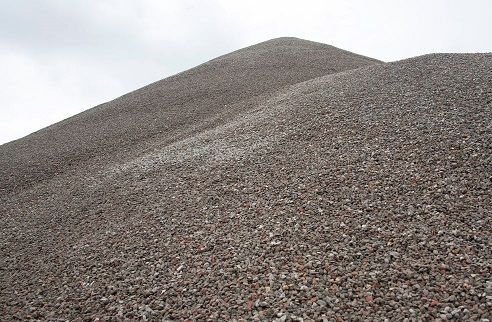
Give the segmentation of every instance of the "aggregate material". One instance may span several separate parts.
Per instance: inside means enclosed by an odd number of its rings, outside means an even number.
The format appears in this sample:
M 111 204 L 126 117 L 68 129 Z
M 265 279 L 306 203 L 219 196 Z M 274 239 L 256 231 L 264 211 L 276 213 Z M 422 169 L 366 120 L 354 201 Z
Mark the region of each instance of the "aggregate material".
M 387 64 L 325 45 L 294 38 L 278 38 L 228 54 L 180 74 L 148 86 L 14 142 L 0 146 L 0 314 L 4 320 L 97 321 L 347 321 L 490 321 L 492 313 L 492 54 L 430 54 Z

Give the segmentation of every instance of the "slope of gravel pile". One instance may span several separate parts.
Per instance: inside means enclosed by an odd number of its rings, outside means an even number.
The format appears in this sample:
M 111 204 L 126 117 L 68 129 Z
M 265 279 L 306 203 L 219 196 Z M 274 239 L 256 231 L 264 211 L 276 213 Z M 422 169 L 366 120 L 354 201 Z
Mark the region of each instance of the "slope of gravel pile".
M 157 82 L 46 128 L 17 141 L 0 146 L 0 178 L 0 192 L 19 191 L 43 180 L 67 171 L 103 167 L 116 160 L 131 159 L 147 150 L 191 136 L 204 129 L 222 124 L 240 112 L 251 108 L 262 95 L 270 95 L 283 87 L 320 76 L 378 63 L 377 60 L 352 53 L 324 44 L 293 38 L 278 38 L 242 49 L 215 59 L 184 72 Z
M 92 321 L 193 321 L 247 320 L 258 321 L 378 321 L 457 320 L 486 321 L 491 318 L 492 292 L 491 174 L 492 170 L 492 54 L 441 54 L 428 55 L 393 63 L 375 65 L 316 78 L 295 84 L 257 101 L 254 106 L 219 125 L 120 162 L 113 162 L 88 175 L 66 172 L 22 191 L 1 195 L 1 310 L 7 320 L 21 319 Z

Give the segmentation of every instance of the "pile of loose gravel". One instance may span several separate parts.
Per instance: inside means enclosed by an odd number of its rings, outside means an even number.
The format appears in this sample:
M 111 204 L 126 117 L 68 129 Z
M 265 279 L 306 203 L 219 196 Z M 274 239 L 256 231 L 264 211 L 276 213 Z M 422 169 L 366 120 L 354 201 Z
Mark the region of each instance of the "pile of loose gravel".
M 1 164 L 2 173 L 11 173 L 0 195 L 0 260 L 0 313 L 8 320 L 20 319 L 94 321 L 145 320 L 149 321 L 222 320 L 285 321 L 369 321 L 458 320 L 489 321 L 492 304 L 492 54 L 434 54 L 386 64 L 372 63 L 317 75 L 298 76 L 268 90 L 234 100 L 224 88 L 221 96 L 235 111 L 215 122 L 213 107 L 206 116 L 192 109 L 181 111 L 191 118 L 168 114 L 168 121 L 144 138 L 135 134 L 135 148 L 130 133 L 127 137 L 112 128 L 105 140 L 79 139 L 94 145 L 74 147 L 67 154 L 81 156 L 76 167 L 61 166 L 66 157 L 53 154 L 51 165 L 15 163 L 15 159 Z M 131 119 L 132 106 L 122 107 L 123 102 L 133 102 L 145 110 L 147 93 L 165 92 L 168 81 L 164 80 L 85 114 L 121 112 L 120 125 Z M 282 48 L 313 43 L 288 38 L 266 42 L 246 50 L 249 69 L 260 56 L 266 61 L 278 60 L 267 55 L 282 56 Z M 307 64 L 311 56 L 303 52 L 270 66 L 279 74 L 293 64 Z M 17 153 L 38 139 L 30 138 L 0 147 L 0 152 Z M 102 156 L 89 154 L 97 152 L 116 134 L 125 136 Z M 339 61 L 346 52 L 336 51 L 327 53 L 326 61 Z M 49 135 L 70 127 L 69 123 L 54 125 Z M 201 79 L 193 84 L 194 73 L 191 69 L 189 84 L 206 89 Z M 140 120 L 136 118 L 125 129 L 138 129 Z M 140 112 L 149 114 L 142 124 L 150 126 L 151 109 Z M 50 168 L 60 172 L 56 175 L 39 175 Z M 243 59 L 239 50 L 233 63 L 240 65 Z M 202 92 L 211 102 L 216 92 Z M 268 49 L 257 56 L 252 48 Z M 79 115 L 76 132 L 84 126 Z M 228 74 L 235 87 L 240 80 Z M 160 135 L 157 129 L 175 127 Z M 147 104 L 158 104 L 158 94 Z M 33 146 L 33 159 L 41 153 Z M 250 79 L 260 76 L 258 69 Z

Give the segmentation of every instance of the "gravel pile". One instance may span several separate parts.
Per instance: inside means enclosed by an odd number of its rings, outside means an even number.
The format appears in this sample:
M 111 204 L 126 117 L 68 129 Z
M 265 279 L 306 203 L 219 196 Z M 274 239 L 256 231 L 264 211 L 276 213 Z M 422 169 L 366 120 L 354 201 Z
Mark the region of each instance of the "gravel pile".
M 0 229 L 0 313 L 7 320 L 142 321 L 383 321 L 454 320 L 487 321 L 492 319 L 492 54 L 434 54 L 386 64 L 368 64 L 364 67 L 318 75 L 290 76 L 290 80 L 252 97 L 239 98 L 232 112 L 212 123 L 213 110 L 197 117 L 197 127 L 176 114 L 171 121 L 175 129 L 140 140 L 135 148 L 128 143 L 80 162 L 78 167 L 66 167 L 56 175 L 39 175 L 49 168 L 43 163 L 32 178 L 23 161 L 2 161 L 2 173 L 10 173 L 0 197 L 1 224 Z M 313 43 L 287 38 L 259 44 L 257 56 L 246 49 L 247 56 L 264 57 L 288 47 Z M 120 98 L 144 108 L 147 94 L 162 91 L 157 84 Z M 73 121 L 81 132 L 83 117 L 114 110 L 129 114 L 132 109 L 109 105 L 89 111 Z M 0 153 L 19 153 L 37 137 L 0 146 Z M 53 154 L 53 169 L 60 169 L 65 157 Z M 339 61 L 346 52 L 337 51 L 325 61 Z M 44 130 L 53 136 L 65 126 L 59 124 Z M 231 88 L 219 99 L 235 100 L 226 93 L 246 90 Z M 73 147 L 66 154 L 81 153 L 86 146 Z M 137 128 L 141 119 L 136 118 L 124 129 Z M 300 55 L 294 62 L 310 61 L 311 55 Z M 271 65 L 278 75 L 287 65 Z M 180 131 L 177 119 L 187 123 Z M 32 159 L 42 153 L 33 148 Z M 92 146 L 87 151 L 100 151 Z

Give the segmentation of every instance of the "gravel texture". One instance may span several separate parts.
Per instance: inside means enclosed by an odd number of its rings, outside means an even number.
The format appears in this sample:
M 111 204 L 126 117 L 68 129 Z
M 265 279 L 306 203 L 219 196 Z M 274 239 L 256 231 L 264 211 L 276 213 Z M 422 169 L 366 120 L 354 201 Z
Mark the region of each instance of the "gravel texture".
M 235 65 L 245 61 L 244 78 L 261 84 L 236 88 L 241 81 L 229 73 L 232 84 L 223 83 L 216 102 L 202 113 L 194 109 L 192 103 L 181 103 L 178 114 L 155 111 L 170 118 L 161 127 L 174 128 L 144 138 L 139 136 L 152 117 L 151 108 L 143 113 L 148 100 L 159 107 L 159 93 L 169 93 L 170 80 L 162 81 L 23 139 L 0 147 L 2 174 L 6 174 L 0 199 L 0 313 L 6 320 L 147 321 L 435 321 L 488 321 L 492 319 L 492 54 L 434 54 L 386 64 L 353 55 L 361 65 L 349 68 L 343 63 L 351 54 L 301 40 L 284 37 L 230 54 Z M 67 156 L 59 155 L 58 147 L 49 148 L 53 162 L 47 165 L 40 147 L 26 148 L 50 136 L 61 146 L 89 130 L 105 138 L 79 138 L 83 144 L 67 146 Z M 253 68 L 256 58 L 278 62 L 259 79 L 260 69 Z M 213 87 L 191 69 L 186 82 L 200 88 Z M 295 47 L 310 48 L 286 59 L 271 58 Z M 117 113 L 114 123 L 102 117 L 100 127 L 82 121 Z M 222 114 L 224 99 L 235 107 L 216 122 L 214 108 Z M 72 155 L 84 155 L 75 166 L 63 166 Z M 323 60 L 347 67 L 336 70 L 318 63 Z M 75 126 L 73 137 L 59 138 L 71 125 Z M 283 82 L 277 82 L 281 74 L 285 68 L 292 72 Z M 199 102 L 215 102 L 212 90 Z M 313 66 L 306 75 L 304 67 L 294 71 L 296 64 Z M 36 165 L 25 165 L 29 158 L 40 160 Z M 104 145 L 118 137 L 114 148 Z M 228 65 L 215 72 L 222 73 L 232 68 Z

